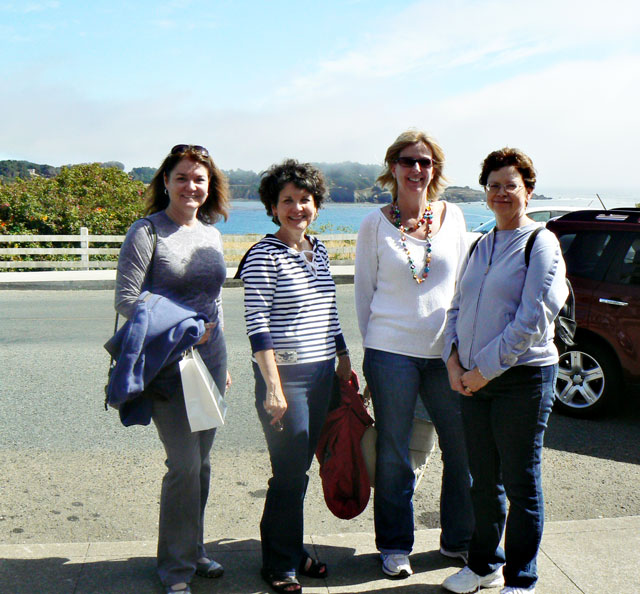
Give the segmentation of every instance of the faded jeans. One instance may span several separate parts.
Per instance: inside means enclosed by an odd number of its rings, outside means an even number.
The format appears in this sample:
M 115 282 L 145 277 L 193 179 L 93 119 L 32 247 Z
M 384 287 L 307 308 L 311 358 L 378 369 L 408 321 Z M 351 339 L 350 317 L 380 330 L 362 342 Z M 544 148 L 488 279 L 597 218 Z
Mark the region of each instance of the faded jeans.
M 216 429 L 191 433 L 181 388 L 179 382 L 173 395 L 167 400 L 153 399 L 153 420 L 165 450 L 167 471 L 163 479 L 161 492 L 157 557 L 158 574 L 163 584 L 167 586 L 182 582 L 189 583 L 194 575 L 198 558 L 207 556 L 204 546 L 204 514 L 209 492 L 210 474 L 211 470 L 209 457 Z M 215 364 L 208 367 L 220 392 L 224 395 L 227 369 L 227 358 L 223 332 L 217 330 L 210 339 L 211 347 L 218 355 Z

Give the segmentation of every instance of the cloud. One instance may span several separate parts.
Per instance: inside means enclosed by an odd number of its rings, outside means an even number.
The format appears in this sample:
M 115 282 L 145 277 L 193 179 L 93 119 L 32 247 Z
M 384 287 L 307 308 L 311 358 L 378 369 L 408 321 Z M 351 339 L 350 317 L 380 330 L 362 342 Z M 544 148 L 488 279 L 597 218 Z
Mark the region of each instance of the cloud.
M 430 0 L 411 3 L 380 31 L 364 33 L 345 54 L 321 60 L 312 72 L 303 73 L 275 92 L 274 100 L 287 102 L 290 98 L 320 93 L 324 96 L 343 93 L 349 83 L 379 85 L 384 78 L 391 83 L 409 75 L 423 76 L 472 65 L 485 70 L 519 64 L 536 57 L 551 59 L 560 52 L 617 45 L 640 35 L 640 11 L 635 0 L 613 0 L 604 11 L 600 3 L 586 2 L 577 7 L 572 0 L 541 0 L 536 4 L 500 1 L 490 2 L 434 2 Z
M 470 173 L 465 170 L 469 163 L 478 163 L 491 150 L 504 146 L 517 146 L 530 154 L 539 170 L 541 184 L 582 186 L 592 184 L 603 186 L 637 187 L 635 149 L 637 134 L 640 130 L 640 115 L 637 109 L 637 98 L 640 94 L 640 56 L 628 57 L 612 57 L 606 60 L 565 62 L 535 73 L 521 75 L 431 106 L 435 119 L 444 122 L 441 135 L 454 150 L 449 161 L 453 178 L 467 179 Z

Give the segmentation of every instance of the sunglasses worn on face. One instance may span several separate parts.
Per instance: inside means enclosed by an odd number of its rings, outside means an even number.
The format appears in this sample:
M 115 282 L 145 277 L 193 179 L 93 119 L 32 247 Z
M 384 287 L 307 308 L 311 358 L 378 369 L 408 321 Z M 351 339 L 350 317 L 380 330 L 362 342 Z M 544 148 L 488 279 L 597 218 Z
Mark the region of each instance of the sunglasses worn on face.
M 199 153 L 205 157 L 209 157 L 209 151 L 204 147 L 199 145 L 181 144 L 177 144 L 171 149 L 170 154 L 176 154 L 186 152 L 187 150 L 191 150 L 195 151 Z
M 395 162 L 404 167 L 409 168 L 413 168 L 417 162 L 419 164 L 421 169 L 427 169 L 433 167 L 434 161 L 430 158 L 422 158 L 418 159 L 409 157 L 398 157 Z

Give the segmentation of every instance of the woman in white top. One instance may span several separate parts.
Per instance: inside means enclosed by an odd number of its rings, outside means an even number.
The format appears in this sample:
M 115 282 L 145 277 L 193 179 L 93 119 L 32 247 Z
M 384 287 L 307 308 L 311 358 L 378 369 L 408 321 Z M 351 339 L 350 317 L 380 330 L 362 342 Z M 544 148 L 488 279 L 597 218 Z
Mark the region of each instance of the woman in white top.
M 438 200 L 445 182 L 442 172 L 444 157 L 442 149 L 425 132 L 410 130 L 400 135 L 386 152 L 384 169 L 377 182 L 391 189 L 393 202 L 365 218 L 359 230 L 356 251 L 355 294 L 357 315 L 365 349 L 364 372 L 372 397 L 378 434 L 374 511 L 377 548 L 381 554 L 383 573 L 393 577 L 408 577 L 412 572 L 408 557 L 413 547 L 414 529 L 413 504 L 414 475 L 409 460 L 409 441 L 418 395 L 424 404 L 438 433 L 444 465 L 441 498 L 441 529 L 440 552 L 447 557 L 465 559 L 473 527 L 473 517 L 469 493 L 470 481 L 460 411 L 460 395 L 450 390 L 446 369 L 441 359 L 446 314 L 454 294 L 456 276 L 467 251 L 464 217 L 457 206 Z

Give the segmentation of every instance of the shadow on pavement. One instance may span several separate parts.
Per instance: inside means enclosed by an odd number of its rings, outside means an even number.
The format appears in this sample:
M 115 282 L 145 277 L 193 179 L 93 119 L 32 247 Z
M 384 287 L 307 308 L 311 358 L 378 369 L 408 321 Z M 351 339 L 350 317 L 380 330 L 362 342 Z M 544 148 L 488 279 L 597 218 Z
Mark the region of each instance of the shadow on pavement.
M 558 450 L 633 464 L 640 464 L 640 401 L 640 390 L 627 388 L 627 391 L 616 407 L 593 419 L 581 419 L 569 417 L 554 411 L 551 416 L 545 436 L 545 447 Z

